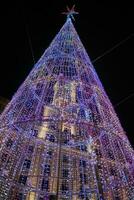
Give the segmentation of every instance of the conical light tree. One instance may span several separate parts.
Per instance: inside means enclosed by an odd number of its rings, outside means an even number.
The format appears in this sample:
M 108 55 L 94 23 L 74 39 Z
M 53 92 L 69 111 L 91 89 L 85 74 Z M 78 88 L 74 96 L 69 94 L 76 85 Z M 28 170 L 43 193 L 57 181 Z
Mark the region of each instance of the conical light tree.
M 65 23 L 50 45 L 44 53 L 24 82 L 20 87 L 0 117 L 0 200 L 45 200 L 49 199 L 64 200 L 79 200 L 83 199 L 88 200 L 134 200 L 134 153 L 126 136 L 117 116 L 88 56 L 71 21 L 72 14 L 75 14 L 73 9 L 68 9 L 67 18 Z

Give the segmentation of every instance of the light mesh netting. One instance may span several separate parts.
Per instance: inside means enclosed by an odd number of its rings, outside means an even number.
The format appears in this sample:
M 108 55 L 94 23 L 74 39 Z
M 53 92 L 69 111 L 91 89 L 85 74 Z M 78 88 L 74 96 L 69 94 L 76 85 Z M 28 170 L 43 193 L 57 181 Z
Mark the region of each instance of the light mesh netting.
M 52 42 L 26 79 L 20 87 L 0 117 L 0 200 L 62 200 L 134 200 L 134 153 L 111 104 L 84 48 L 72 23 L 69 17 L 63 26 Z

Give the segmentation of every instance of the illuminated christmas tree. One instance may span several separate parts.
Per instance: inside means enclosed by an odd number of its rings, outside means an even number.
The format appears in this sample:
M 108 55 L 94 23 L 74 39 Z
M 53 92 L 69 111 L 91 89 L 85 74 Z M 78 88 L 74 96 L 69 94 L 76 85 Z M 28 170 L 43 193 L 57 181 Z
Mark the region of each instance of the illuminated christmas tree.
M 90 60 L 71 21 L 71 17 L 76 14 L 74 7 L 70 10 L 68 9 L 66 22 L 42 56 L 24 82 L 20 87 L 0 117 L 0 200 L 46 200 L 50 199 L 63 200 L 125 200 L 134 200 L 134 153 L 115 112 L 109 100 Z

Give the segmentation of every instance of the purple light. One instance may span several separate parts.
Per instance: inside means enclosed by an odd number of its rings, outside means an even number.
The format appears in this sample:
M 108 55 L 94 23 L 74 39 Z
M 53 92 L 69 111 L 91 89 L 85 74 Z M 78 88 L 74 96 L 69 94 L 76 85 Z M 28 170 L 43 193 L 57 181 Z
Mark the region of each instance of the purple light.
M 69 16 L 61 29 L 35 66 L 27 78 L 18 90 L 0 117 L 0 199 L 4 200 L 8 199 L 13 200 L 23 200 L 66 199 L 74 200 L 85 199 L 99 200 L 103 199 L 112 200 L 132 200 L 134 197 L 134 153 L 127 138 L 111 103 L 83 46 Z

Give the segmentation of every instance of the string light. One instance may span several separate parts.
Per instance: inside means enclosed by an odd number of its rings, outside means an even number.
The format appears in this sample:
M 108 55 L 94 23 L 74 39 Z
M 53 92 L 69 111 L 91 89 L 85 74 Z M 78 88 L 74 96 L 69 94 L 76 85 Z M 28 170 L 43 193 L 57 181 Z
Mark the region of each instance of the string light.
M 105 92 L 103 87 L 72 23 L 69 15 L 65 23 L 48 48 L 18 90 L 0 117 L 0 199 L 4 200 L 8 199 L 13 200 L 25 200 L 64 199 L 76 200 L 85 199 L 100 200 L 104 199 L 111 200 L 129 200 L 134 198 L 134 170 L 133 166 L 134 160 L 134 155 L 133 151 L 111 103 Z M 71 10 L 71 14 L 76 11 Z

